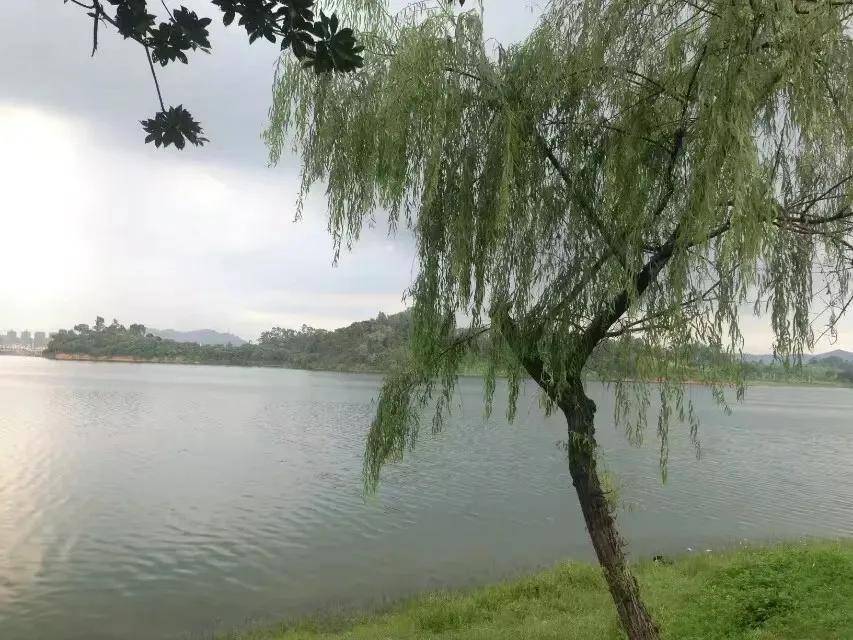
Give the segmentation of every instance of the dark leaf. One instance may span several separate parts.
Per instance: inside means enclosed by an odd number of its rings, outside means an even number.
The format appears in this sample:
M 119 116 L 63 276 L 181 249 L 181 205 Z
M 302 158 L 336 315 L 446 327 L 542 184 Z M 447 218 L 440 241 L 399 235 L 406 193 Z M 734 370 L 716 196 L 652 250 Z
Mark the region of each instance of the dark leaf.
M 145 0 L 119 0 L 111 3 L 117 7 L 116 11 L 115 20 L 117 28 L 120 34 L 127 38 L 142 39 L 148 31 L 153 25 L 155 20 L 155 16 L 147 12 L 147 6 Z
M 292 49 L 295 56 L 299 59 L 305 57 L 308 51 L 307 47 L 304 41 L 298 38 L 292 40 Z
M 312 24 L 306 29 L 319 38 L 325 38 L 327 35 L 323 28 L 322 22 L 317 22 Z
M 210 45 L 207 27 L 211 21 L 209 18 L 199 18 L 196 13 L 182 6 L 182 7 L 173 12 L 173 17 L 176 24 L 181 29 L 186 40 L 191 43 L 193 50 L 197 47 L 204 49 L 209 49 Z
M 188 60 L 183 52 L 196 49 L 198 45 L 189 38 L 180 24 L 163 22 L 156 28 L 151 30 L 147 43 L 151 50 L 153 60 L 164 66 L 169 62 L 177 60 L 187 64 Z
M 201 146 L 209 140 L 202 136 L 203 130 L 199 123 L 192 118 L 191 114 L 180 105 L 176 107 L 171 107 L 167 110 L 156 113 L 155 117 L 141 122 L 144 130 L 147 134 L 145 139 L 145 143 L 154 142 L 157 147 L 173 144 L 179 149 L 183 149 L 187 141 L 196 146 Z

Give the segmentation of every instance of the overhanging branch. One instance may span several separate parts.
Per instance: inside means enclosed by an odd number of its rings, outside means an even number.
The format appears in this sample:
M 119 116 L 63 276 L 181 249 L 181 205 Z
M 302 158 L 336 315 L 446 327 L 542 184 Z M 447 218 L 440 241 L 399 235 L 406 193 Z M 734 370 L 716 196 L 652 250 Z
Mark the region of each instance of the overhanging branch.
M 548 161 L 561 177 L 567 188 L 578 196 L 580 207 L 587 222 L 595 229 L 607 246 L 609 251 L 620 263 L 623 267 L 627 267 L 627 262 L 624 253 L 618 246 L 615 239 L 610 236 L 603 223 L 590 203 L 579 192 L 578 194 L 571 176 L 556 156 L 545 138 L 537 130 L 536 139 Z

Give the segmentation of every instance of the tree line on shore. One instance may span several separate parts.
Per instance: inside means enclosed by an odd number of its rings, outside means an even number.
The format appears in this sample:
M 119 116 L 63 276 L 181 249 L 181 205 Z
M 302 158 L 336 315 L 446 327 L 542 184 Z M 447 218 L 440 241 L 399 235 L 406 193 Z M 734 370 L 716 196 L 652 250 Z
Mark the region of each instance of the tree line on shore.
M 115 319 L 108 325 L 100 315 L 93 326 L 79 324 L 68 330 L 61 330 L 53 335 L 45 351 L 47 358 L 60 354 L 82 355 L 98 359 L 118 357 L 165 362 L 255 366 L 279 366 L 292 368 L 349 371 L 385 371 L 404 345 L 409 319 L 408 313 L 388 315 L 381 313 L 375 318 L 332 331 L 304 325 L 299 329 L 275 327 L 262 333 L 257 342 L 238 345 L 203 345 L 193 342 L 179 342 L 154 335 L 142 324 L 123 325 Z
M 411 330 L 411 311 L 394 314 L 379 313 L 376 317 L 334 330 L 319 329 L 304 324 L 298 329 L 275 327 L 263 332 L 256 342 L 239 345 L 201 345 L 195 342 L 181 342 L 154 335 L 142 324 L 123 325 L 117 319 L 108 324 L 99 315 L 94 325 L 80 324 L 52 335 L 45 353 L 49 358 L 59 354 L 82 355 L 94 358 L 124 357 L 152 361 L 249 366 L 277 366 L 302 369 L 362 372 L 386 372 L 404 355 L 409 343 Z M 833 355 L 800 365 L 778 362 L 745 362 L 739 365 L 700 345 L 690 345 L 687 358 L 674 358 L 662 348 L 655 358 L 637 359 L 632 352 L 643 346 L 631 339 L 609 340 L 597 350 L 589 365 L 589 376 L 606 380 L 617 379 L 655 380 L 668 378 L 674 373 L 684 376 L 685 372 L 670 372 L 673 361 L 687 362 L 690 369 L 685 375 L 700 383 L 706 373 L 730 367 L 732 380 L 739 376 L 746 380 L 768 382 L 853 384 L 853 363 Z M 477 374 L 485 371 L 485 358 L 474 348 L 463 364 L 467 373 Z M 481 348 L 486 349 L 486 340 L 482 339 Z

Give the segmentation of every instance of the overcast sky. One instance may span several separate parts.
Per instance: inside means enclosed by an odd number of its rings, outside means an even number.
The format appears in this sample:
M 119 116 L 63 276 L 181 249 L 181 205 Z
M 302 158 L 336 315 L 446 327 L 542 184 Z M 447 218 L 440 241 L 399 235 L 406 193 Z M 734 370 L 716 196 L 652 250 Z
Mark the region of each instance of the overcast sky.
M 180 152 L 144 145 L 138 121 L 155 113 L 157 105 L 147 65 L 139 47 L 102 29 L 98 54 L 91 59 L 91 22 L 79 7 L 56 0 L 6 0 L 0 30 L 0 236 L 0 329 L 52 330 L 94 320 L 95 315 L 161 328 L 229 330 L 250 340 L 272 325 L 333 328 L 404 307 L 402 296 L 415 270 L 411 238 L 388 236 L 382 222 L 333 268 L 331 239 L 326 232 L 323 193 L 312 194 L 301 222 L 292 222 L 299 168 L 292 157 L 271 169 L 259 135 L 266 123 L 276 47 L 260 41 L 249 47 L 243 31 L 222 28 L 216 8 L 202 0 L 180 2 L 216 19 L 212 29 L 213 55 L 193 54 L 190 65 L 171 64 L 160 75 L 167 104 L 184 103 L 203 125 L 210 141 L 205 147 Z M 486 32 L 503 42 L 521 39 L 535 21 L 537 2 L 513 0 L 491 0 L 486 3 Z M 772 338 L 764 321 L 744 318 L 748 351 L 769 351 Z M 853 348 L 853 321 L 846 321 L 838 345 L 822 344 L 818 351 L 836 347 Z

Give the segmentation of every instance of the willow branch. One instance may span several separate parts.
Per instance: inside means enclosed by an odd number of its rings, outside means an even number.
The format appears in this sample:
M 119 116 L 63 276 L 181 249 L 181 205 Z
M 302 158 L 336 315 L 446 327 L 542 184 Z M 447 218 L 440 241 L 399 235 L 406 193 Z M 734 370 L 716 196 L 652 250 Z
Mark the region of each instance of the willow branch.
M 727 232 L 731 227 L 731 221 L 729 219 L 700 239 L 689 242 L 681 242 L 681 225 L 674 230 L 666 242 L 660 247 L 635 276 L 633 284 L 616 295 L 594 318 L 581 337 L 580 344 L 582 354 L 588 357 L 614 324 L 623 316 L 630 306 L 631 301 L 642 296 L 674 255 L 690 248 L 709 241 Z
M 807 206 L 800 214 L 804 216 L 819 202 L 831 198 L 830 194 L 838 189 L 853 178 L 853 174 L 849 174 L 841 179 L 814 198 L 807 201 Z M 806 201 L 802 201 L 795 204 L 801 204 Z
M 451 67 L 444 67 L 444 71 L 452 73 L 469 78 L 478 82 L 482 82 L 481 78 L 475 75 L 468 72 Z
M 686 124 L 691 98 L 699 72 L 707 52 L 707 45 L 705 45 L 697 56 L 686 90 L 681 113 L 678 124 L 673 134 L 673 139 L 668 163 L 665 174 L 665 189 L 658 203 L 652 213 L 652 218 L 657 218 L 662 214 L 669 202 L 675 190 L 674 177 L 675 167 L 683 149 L 686 135 Z
M 456 338 L 441 351 L 437 354 L 436 359 L 439 360 L 449 353 L 451 351 L 469 343 L 487 332 L 492 328 L 489 324 L 474 331 L 470 331 Z
M 853 295 L 847 300 L 847 301 L 841 308 L 837 316 L 832 320 L 828 324 L 826 328 L 819 336 L 815 342 L 818 342 L 835 328 L 836 325 L 846 313 L 848 309 L 853 303 Z
M 606 332 L 605 337 L 611 338 L 620 336 L 633 331 L 648 329 L 645 325 L 649 322 L 665 317 L 671 314 L 673 309 L 677 309 L 688 308 L 695 305 L 700 302 L 706 302 L 713 299 L 709 297 L 720 285 L 722 280 L 718 279 L 714 284 L 703 292 L 675 306 L 656 313 L 653 313 L 636 320 L 624 323 L 616 330 Z
M 602 222 L 586 198 L 580 197 L 580 207 L 588 223 L 594 227 L 605 243 L 610 252 L 624 267 L 628 267 L 624 254 L 618 247 L 615 241 L 606 230 Z M 537 130 L 536 139 L 547 159 L 569 189 L 575 193 L 575 186 L 572 178 L 556 156 L 545 138 Z
M 595 277 L 610 257 L 610 253 L 604 252 L 598 258 L 572 287 L 566 295 L 558 297 L 557 301 L 552 308 L 548 309 L 544 299 L 531 311 L 530 315 L 535 316 L 554 316 L 567 305 L 576 300 Z M 550 289 L 558 291 L 563 288 L 563 283 L 557 282 Z

